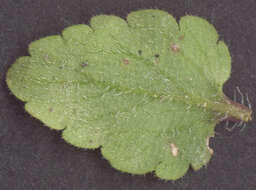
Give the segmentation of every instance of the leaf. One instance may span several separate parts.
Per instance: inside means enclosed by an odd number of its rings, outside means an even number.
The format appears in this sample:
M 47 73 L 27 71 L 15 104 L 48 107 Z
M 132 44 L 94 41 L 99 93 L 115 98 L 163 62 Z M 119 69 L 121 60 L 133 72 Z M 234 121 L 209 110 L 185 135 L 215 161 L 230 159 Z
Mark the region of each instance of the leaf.
M 66 28 L 61 35 L 46 37 L 34 42 L 29 45 L 30 56 L 18 58 L 7 73 L 7 84 L 14 95 L 26 103 L 25 108 L 31 115 L 39 119 L 46 125 L 54 129 L 63 131 L 62 135 L 65 140 L 74 146 L 93 149 L 101 147 L 102 154 L 115 169 L 135 174 L 142 174 L 154 171 L 157 176 L 163 179 L 174 180 L 183 176 L 191 165 L 193 169 L 197 170 L 208 163 L 211 157 L 212 151 L 208 146 L 209 137 L 214 136 L 214 127 L 220 120 L 231 117 L 246 121 L 251 120 L 251 111 L 227 99 L 222 91 L 223 84 L 229 78 L 231 67 L 231 60 L 228 49 L 225 43 L 218 40 L 218 35 L 214 27 L 205 20 L 195 16 L 185 16 L 180 19 L 179 23 L 168 13 L 158 10 L 141 10 L 128 14 L 127 21 L 115 16 L 100 15 L 93 17 L 89 25 L 76 25 Z

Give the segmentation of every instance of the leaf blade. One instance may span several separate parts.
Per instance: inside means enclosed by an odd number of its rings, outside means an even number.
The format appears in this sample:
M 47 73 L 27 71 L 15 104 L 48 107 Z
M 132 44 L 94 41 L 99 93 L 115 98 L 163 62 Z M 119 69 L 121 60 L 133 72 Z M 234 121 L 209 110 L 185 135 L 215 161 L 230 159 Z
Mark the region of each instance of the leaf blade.
M 78 147 L 93 149 L 101 147 L 103 156 L 109 160 L 112 166 L 122 171 L 138 174 L 154 171 L 159 178 L 176 180 L 184 175 L 190 164 L 194 170 L 199 169 L 209 161 L 212 153 L 208 146 L 208 138 L 214 135 L 214 127 L 219 120 L 227 115 L 233 116 L 246 121 L 250 119 L 251 112 L 234 105 L 225 99 L 222 90 L 223 85 L 230 75 L 231 60 L 228 49 L 224 42 L 218 40 L 218 35 L 214 27 L 205 20 L 198 17 L 190 16 L 182 17 L 179 23 L 168 13 L 158 10 L 141 10 L 128 14 L 127 21 L 115 16 L 100 15 L 93 17 L 89 25 L 78 25 L 69 27 L 62 32 L 62 36 L 50 36 L 31 43 L 29 47 L 30 57 L 24 57 L 17 60 L 7 73 L 7 83 L 11 91 L 20 99 L 26 102 L 25 108 L 30 114 L 39 119 L 49 127 L 58 130 L 63 130 L 62 137 L 71 144 Z

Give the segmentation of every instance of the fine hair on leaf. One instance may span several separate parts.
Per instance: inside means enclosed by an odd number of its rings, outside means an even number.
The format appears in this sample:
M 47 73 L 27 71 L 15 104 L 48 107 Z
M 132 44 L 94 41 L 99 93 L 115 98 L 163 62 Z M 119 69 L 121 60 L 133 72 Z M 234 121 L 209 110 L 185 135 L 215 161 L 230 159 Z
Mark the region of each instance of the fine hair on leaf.
M 224 120 L 235 119 L 244 123 L 251 120 L 251 107 L 247 96 L 243 96 L 243 101 L 247 100 L 249 108 L 226 97 L 223 92 L 223 84 L 230 78 L 231 66 L 231 57 L 227 46 L 224 41 L 219 41 L 219 36 L 213 25 L 205 19 L 195 16 L 182 16 L 178 23 L 170 13 L 155 9 L 133 11 L 127 15 L 126 20 L 113 15 L 100 15 L 92 17 L 89 25 L 80 24 L 68 27 L 62 31 L 62 35 L 56 35 L 45 37 L 30 43 L 28 48 L 30 56 L 19 57 L 8 71 L 6 81 L 11 92 L 24 103 L 26 111 L 52 129 L 62 130 L 62 138 L 74 146 L 89 149 L 100 148 L 102 154 L 115 169 L 137 175 L 152 172 L 161 179 L 174 180 L 181 178 L 187 171 L 190 166 L 195 170 L 199 170 L 208 163 L 214 151 L 209 146 L 209 138 L 214 136 L 214 129 L 217 123 Z

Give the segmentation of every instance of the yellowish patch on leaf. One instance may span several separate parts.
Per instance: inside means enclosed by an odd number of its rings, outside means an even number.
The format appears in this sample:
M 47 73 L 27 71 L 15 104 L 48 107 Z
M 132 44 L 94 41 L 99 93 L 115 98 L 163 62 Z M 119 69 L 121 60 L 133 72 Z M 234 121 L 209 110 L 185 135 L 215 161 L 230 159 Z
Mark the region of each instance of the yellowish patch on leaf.
M 176 145 L 172 143 L 171 145 L 170 143 L 171 151 L 172 155 L 176 157 L 178 154 L 178 149 Z

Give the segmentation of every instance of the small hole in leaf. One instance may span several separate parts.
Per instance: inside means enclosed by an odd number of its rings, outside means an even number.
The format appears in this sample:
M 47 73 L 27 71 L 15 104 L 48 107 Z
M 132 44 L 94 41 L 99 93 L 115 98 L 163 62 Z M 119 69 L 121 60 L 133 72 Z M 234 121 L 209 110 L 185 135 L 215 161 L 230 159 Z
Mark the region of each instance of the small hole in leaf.
M 141 55 L 142 54 L 142 50 L 138 50 L 138 54 Z
M 206 144 L 207 148 L 211 155 L 213 155 L 214 152 L 213 149 L 210 148 L 210 138 L 213 136 L 208 136 L 206 142 Z

